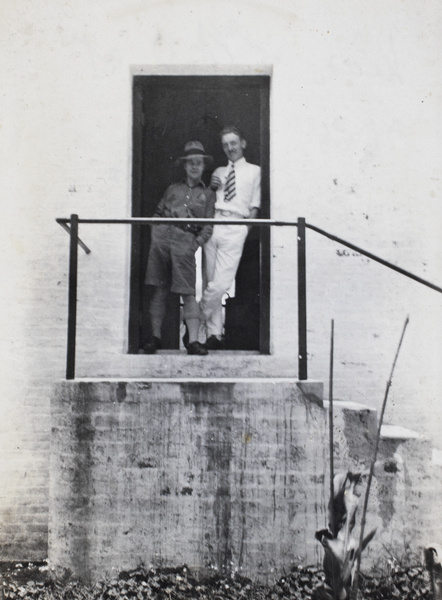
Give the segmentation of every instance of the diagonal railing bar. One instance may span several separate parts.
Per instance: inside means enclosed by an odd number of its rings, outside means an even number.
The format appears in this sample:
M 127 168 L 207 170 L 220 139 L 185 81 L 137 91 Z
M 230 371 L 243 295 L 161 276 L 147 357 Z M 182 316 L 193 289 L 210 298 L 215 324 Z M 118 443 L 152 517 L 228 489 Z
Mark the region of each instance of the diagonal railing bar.
M 430 288 L 441 293 L 442 293 L 442 288 L 420 277 L 415 275 L 410 272 L 363 249 L 349 242 L 313 225 L 306 223 L 306 227 L 324 236 L 349 248 L 356 251 L 381 264 L 388 267 L 393 270 Z
M 71 228 L 66 224 L 68 223 L 62 222 L 65 220 L 60 219 L 56 219 L 56 220 L 66 232 L 70 235 L 71 235 Z M 77 241 L 79 246 L 84 250 L 86 254 L 90 254 L 92 252 L 91 251 L 81 239 L 77 237 Z

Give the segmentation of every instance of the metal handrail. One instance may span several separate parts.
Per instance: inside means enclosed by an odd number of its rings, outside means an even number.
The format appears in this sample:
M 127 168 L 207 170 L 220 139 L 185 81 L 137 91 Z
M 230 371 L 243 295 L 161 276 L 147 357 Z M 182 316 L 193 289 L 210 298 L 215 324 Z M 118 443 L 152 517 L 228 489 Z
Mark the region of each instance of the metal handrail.
M 442 293 L 442 288 L 434 284 L 415 275 L 410 272 L 387 261 L 351 243 L 325 231 L 316 226 L 306 223 L 306 227 L 328 238 L 362 254 L 371 259 L 387 267 L 432 289 L 441 293 Z
M 202 224 L 225 224 L 269 226 L 298 226 L 298 221 L 282 221 L 270 219 L 246 219 L 242 218 L 236 219 L 224 219 L 221 221 L 215 218 L 178 218 L 152 217 L 140 218 L 135 217 L 123 219 L 88 219 L 78 218 L 77 221 L 80 224 L 125 224 L 140 225 L 163 224 L 175 224 L 180 223 L 185 224 L 189 223 Z M 72 214 L 70 218 L 57 218 L 56 222 L 63 226 L 71 222 Z
M 66 379 L 75 379 L 76 323 L 78 257 L 78 245 L 89 255 L 91 251 L 78 236 L 78 224 L 119 224 L 140 225 L 190 223 L 201 224 L 234 225 L 245 225 L 245 219 L 230 219 L 184 218 L 136 217 L 121 219 L 80 219 L 77 214 L 72 214 L 70 218 L 57 218 L 56 222 L 62 226 L 70 235 L 69 276 L 68 325 L 66 371 Z M 252 226 L 267 227 L 276 226 L 280 227 L 289 226 L 297 227 L 298 299 L 298 379 L 304 380 L 308 379 L 307 360 L 307 313 L 306 290 L 306 241 L 305 230 L 310 229 L 359 253 L 442 294 L 442 288 L 411 273 L 347 241 L 306 222 L 304 218 L 299 217 L 297 221 L 285 221 L 269 219 L 247 219 L 246 224 Z

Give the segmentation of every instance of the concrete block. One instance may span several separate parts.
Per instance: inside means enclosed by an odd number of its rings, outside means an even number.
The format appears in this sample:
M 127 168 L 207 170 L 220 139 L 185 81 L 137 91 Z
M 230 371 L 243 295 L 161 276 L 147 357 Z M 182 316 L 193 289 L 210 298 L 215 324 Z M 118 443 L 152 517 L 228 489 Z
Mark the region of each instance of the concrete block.
M 144 563 L 175 565 L 184 562 L 199 572 L 211 565 L 226 573 L 237 570 L 250 577 L 268 581 L 295 562 L 316 563 L 322 554 L 313 533 L 326 524 L 328 479 L 328 409 L 311 400 L 311 392 L 319 398 L 320 386 L 288 379 L 256 380 L 232 379 L 226 380 L 94 381 L 64 382 L 56 387 L 52 399 L 54 429 L 51 460 L 49 551 L 50 564 L 56 571 L 68 568 L 81 579 L 93 579 Z M 377 559 L 382 553 L 382 545 L 394 539 L 394 526 L 418 539 L 427 522 L 421 509 L 426 500 L 424 485 L 419 491 L 411 486 L 418 465 L 405 447 L 400 470 L 387 469 L 384 454 L 375 480 L 369 508 L 369 523 L 378 524 Z M 377 413 L 369 408 L 337 402 L 335 414 L 336 442 L 336 469 L 365 468 L 370 462 Z M 422 442 L 412 439 L 405 444 Z

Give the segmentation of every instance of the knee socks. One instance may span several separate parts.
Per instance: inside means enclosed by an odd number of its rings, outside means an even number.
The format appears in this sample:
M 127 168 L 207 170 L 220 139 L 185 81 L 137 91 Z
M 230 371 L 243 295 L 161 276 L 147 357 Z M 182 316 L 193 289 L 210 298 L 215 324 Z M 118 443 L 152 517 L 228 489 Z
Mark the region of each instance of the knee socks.
M 189 333 L 189 341 L 190 343 L 198 340 L 198 335 L 200 319 L 199 316 L 200 315 L 198 303 L 196 301 L 194 296 L 186 295 L 188 296 L 182 296 L 183 300 L 183 316 L 187 326 Z
M 161 339 L 161 330 L 166 308 L 167 289 L 156 287 L 153 292 L 150 302 L 150 318 L 152 331 L 152 335 L 160 339 Z

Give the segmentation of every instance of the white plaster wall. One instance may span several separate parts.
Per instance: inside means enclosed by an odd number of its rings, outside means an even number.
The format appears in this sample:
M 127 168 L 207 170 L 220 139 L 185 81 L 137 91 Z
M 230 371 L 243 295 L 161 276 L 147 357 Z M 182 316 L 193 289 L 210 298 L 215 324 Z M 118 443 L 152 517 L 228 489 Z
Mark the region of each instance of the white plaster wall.
M 250 72 L 250 66 L 271 66 L 271 169 L 272 217 L 291 220 L 300 216 L 442 286 L 441 222 L 442 7 L 436 0 L 346 1 L 269 0 L 260 2 L 76 0 L 2 1 L 0 9 L 0 89 L 1 229 L 0 349 L 2 357 L 2 451 L 0 506 L 4 523 L 0 542 L 14 534 L 14 524 L 33 511 L 26 502 L 31 484 L 38 506 L 44 506 L 47 498 L 47 452 L 49 440 L 49 387 L 65 373 L 68 237 L 53 219 L 75 212 L 84 217 L 125 217 L 131 214 L 131 75 L 136 72 L 193 72 Z M 327 383 L 330 321 L 335 318 L 335 397 L 380 405 L 406 314 L 410 322 L 397 367 L 387 419 L 437 436 L 442 426 L 440 391 L 442 296 L 358 256 L 338 256 L 339 246 L 308 232 L 309 376 Z M 83 226 L 80 234 L 93 251 L 89 256 L 80 253 L 78 340 L 80 370 L 93 375 L 100 365 L 123 363 L 127 337 L 128 276 L 130 239 L 126 226 Z M 278 230 L 273 234 L 272 337 L 273 366 L 296 364 L 295 231 Z M 45 511 L 35 548 L 44 540 Z M 29 542 L 29 532 L 23 531 L 16 544 Z

